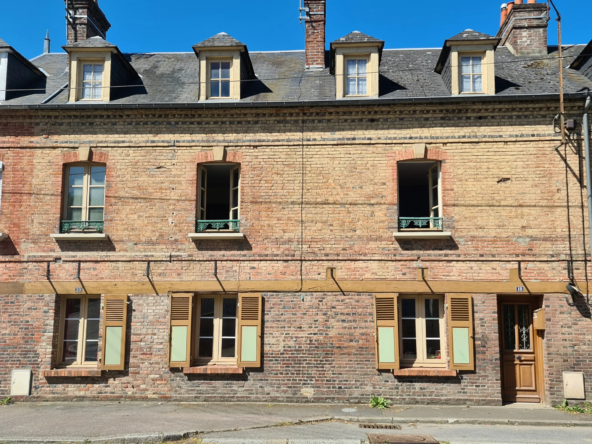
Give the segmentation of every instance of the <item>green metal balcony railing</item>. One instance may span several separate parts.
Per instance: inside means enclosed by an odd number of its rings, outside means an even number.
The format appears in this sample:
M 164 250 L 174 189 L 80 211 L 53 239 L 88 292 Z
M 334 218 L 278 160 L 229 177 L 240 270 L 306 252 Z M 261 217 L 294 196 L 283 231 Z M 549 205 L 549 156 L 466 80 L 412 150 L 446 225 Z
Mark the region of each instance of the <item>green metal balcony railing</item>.
M 443 218 L 421 217 L 399 217 L 399 229 L 434 229 L 443 230 Z
M 75 231 L 104 233 L 104 221 L 68 221 L 64 220 L 66 221 L 61 221 L 60 232 L 63 234 Z
M 236 232 L 240 232 L 240 220 L 198 220 L 196 224 L 196 232 L 203 232 L 209 230 L 218 230 L 216 231 L 224 230 L 228 230 Z

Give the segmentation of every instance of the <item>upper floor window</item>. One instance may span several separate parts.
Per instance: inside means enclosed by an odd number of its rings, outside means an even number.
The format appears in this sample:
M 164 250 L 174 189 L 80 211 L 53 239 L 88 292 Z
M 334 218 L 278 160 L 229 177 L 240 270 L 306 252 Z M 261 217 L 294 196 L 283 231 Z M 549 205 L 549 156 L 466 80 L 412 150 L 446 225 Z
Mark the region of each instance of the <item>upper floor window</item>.
M 426 161 L 419 161 L 415 162 L 399 162 L 398 167 L 398 180 L 399 230 L 414 229 L 442 230 L 441 168 L 440 162 Z
M 357 58 L 355 59 L 347 59 L 346 78 L 346 96 L 367 96 L 367 68 L 368 60 L 365 58 Z
M 210 98 L 230 98 L 231 68 L 231 61 L 212 61 L 208 64 L 210 65 L 209 73 L 210 79 Z
M 66 233 L 73 231 L 94 231 L 103 232 L 103 228 L 105 201 L 105 187 L 106 165 L 92 164 L 80 164 L 70 165 L 66 167 L 65 176 L 66 192 L 63 218 L 61 232 Z
M 64 297 L 62 302 L 61 319 L 61 335 L 59 347 L 59 362 L 65 366 L 73 366 L 96 365 L 98 358 L 99 329 L 101 300 L 97 297 L 85 296 L 78 296 L 76 297 Z
M 200 166 L 198 177 L 199 188 L 198 193 L 198 215 L 197 232 L 212 230 L 221 230 L 240 231 L 240 165 L 234 164 L 208 164 Z
M 82 83 L 81 87 L 82 89 L 81 100 L 102 100 L 103 96 L 103 73 L 104 65 L 96 63 L 83 63 L 82 72 Z
M 461 56 L 461 93 L 483 93 L 482 61 L 482 56 Z

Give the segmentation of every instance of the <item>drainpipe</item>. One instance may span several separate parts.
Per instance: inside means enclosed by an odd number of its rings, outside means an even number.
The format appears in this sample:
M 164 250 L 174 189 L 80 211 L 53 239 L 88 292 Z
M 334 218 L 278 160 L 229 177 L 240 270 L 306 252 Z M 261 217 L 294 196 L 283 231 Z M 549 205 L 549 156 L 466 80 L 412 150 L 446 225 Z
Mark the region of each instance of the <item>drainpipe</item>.
M 586 100 L 583 118 L 584 139 L 585 145 L 585 158 L 586 170 L 587 192 L 588 210 L 589 232 L 590 252 L 592 255 L 592 183 L 591 170 L 590 145 L 590 128 L 588 115 L 588 111 L 592 101 L 589 93 Z

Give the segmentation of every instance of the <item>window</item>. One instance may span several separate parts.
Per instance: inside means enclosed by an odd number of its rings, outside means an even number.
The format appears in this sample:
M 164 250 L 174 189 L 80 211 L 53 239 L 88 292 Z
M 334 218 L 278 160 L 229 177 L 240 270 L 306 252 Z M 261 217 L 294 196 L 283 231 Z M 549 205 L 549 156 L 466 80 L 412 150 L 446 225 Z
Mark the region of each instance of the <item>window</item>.
M 442 297 L 429 295 L 431 296 L 404 296 L 400 298 L 400 318 L 401 360 L 402 366 L 413 367 L 444 367 L 448 364 L 444 358 L 444 324 L 443 320 L 444 310 Z
M 347 59 L 346 88 L 346 96 L 367 96 L 367 69 L 368 59 Z
M 220 230 L 240 231 L 240 166 L 236 164 L 208 164 L 200 166 L 199 170 L 198 217 L 198 224 L 197 231 Z
M 64 220 L 62 223 L 62 232 L 66 232 L 74 230 L 88 230 L 103 231 L 104 210 L 105 202 L 105 184 L 106 166 L 95 164 L 78 164 L 67 166 L 65 178 L 67 189 L 66 202 L 64 210 Z
M 209 72 L 210 76 L 210 98 L 230 98 L 230 85 L 231 65 L 231 61 L 212 61 L 210 64 L 210 68 Z
M 97 64 L 83 63 L 82 89 L 81 100 L 102 100 L 103 96 L 103 64 Z
M 478 56 L 461 56 L 461 93 L 483 93 L 482 70 L 482 57 Z
M 195 354 L 198 360 L 198 364 L 206 365 L 227 364 L 236 364 L 237 356 L 236 350 L 237 330 L 237 296 L 218 295 L 216 296 L 202 296 L 198 298 L 197 311 L 196 341 L 197 349 Z
M 442 230 L 443 226 L 441 196 L 441 166 L 439 162 L 422 161 L 420 162 L 399 162 L 398 167 L 399 217 L 399 230 L 414 229 Z
M 59 352 L 59 362 L 64 366 L 79 366 L 96 365 L 98 360 L 98 349 L 100 314 L 101 301 L 99 297 L 88 296 L 68 297 L 63 298 L 62 307 L 61 332 Z

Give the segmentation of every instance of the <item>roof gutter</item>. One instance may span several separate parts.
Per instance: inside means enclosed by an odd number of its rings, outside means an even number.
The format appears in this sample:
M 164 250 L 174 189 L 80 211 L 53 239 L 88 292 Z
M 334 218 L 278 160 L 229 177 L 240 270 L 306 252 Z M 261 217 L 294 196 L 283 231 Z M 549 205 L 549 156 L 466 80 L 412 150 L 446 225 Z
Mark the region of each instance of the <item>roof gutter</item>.
M 222 103 L 198 102 L 186 102 L 182 103 L 174 102 L 151 103 L 141 104 L 121 104 L 117 103 L 89 104 L 78 103 L 58 104 L 10 105 L 0 105 L 0 110 L 23 109 L 56 110 L 64 110 L 95 109 L 100 110 L 113 109 L 238 109 L 300 107 L 384 106 L 389 105 L 435 103 L 460 103 L 499 102 L 533 100 L 557 100 L 559 94 L 536 94 L 504 96 L 446 96 L 393 99 L 330 100 L 320 101 L 289 101 L 259 102 L 226 102 Z M 564 94 L 566 99 L 580 99 L 587 97 L 581 93 Z

